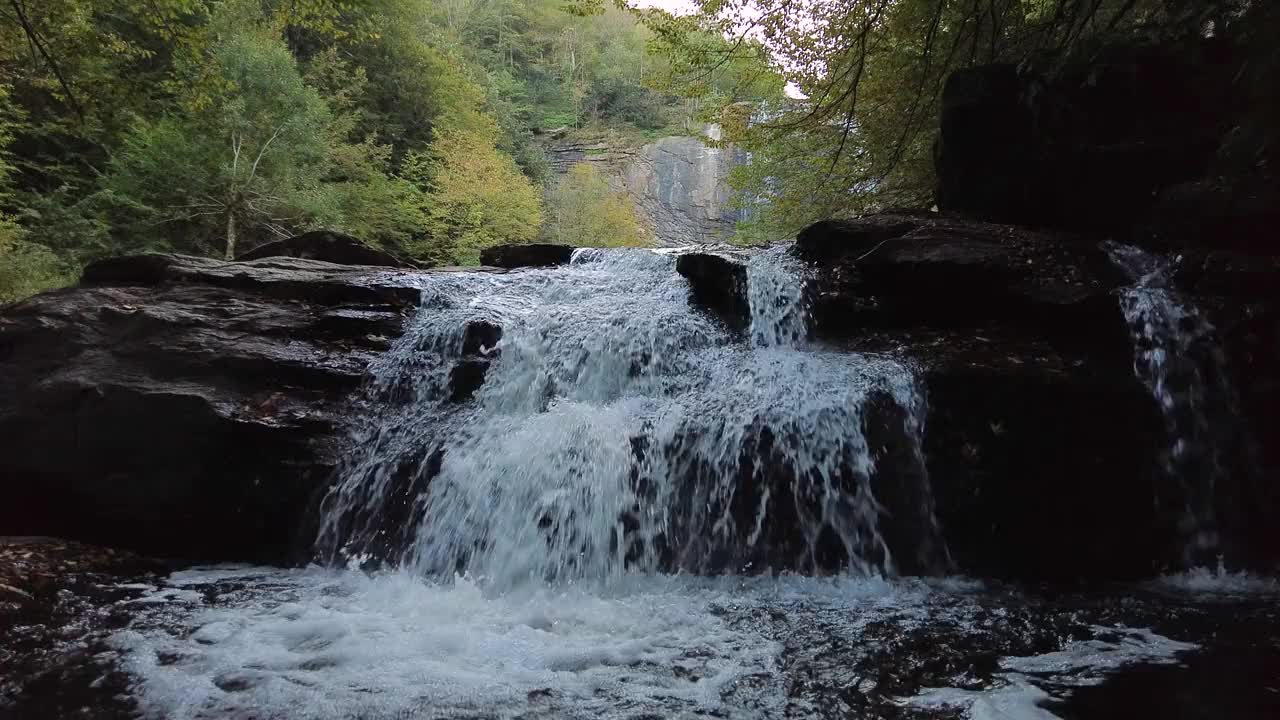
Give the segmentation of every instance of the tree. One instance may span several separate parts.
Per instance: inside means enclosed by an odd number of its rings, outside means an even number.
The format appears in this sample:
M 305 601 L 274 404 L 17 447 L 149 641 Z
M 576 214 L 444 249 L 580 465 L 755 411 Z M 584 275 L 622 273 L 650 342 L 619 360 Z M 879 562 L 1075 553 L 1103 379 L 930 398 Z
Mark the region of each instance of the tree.
M 937 110 L 943 82 L 954 70 L 984 63 L 1059 62 L 1106 39 L 1137 35 L 1196 35 L 1212 20 L 1219 31 L 1232 23 L 1243 25 L 1241 9 L 1251 4 L 1237 0 L 698 0 L 700 14 L 679 19 L 655 11 L 643 14 L 673 66 L 672 85 L 701 100 L 705 115 L 715 117 L 736 100 L 723 89 L 741 63 L 776 64 L 807 98 L 765 106 L 752 121 L 725 136 L 752 154 L 753 168 L 739 172 L 737 180 L 747 196 L 769 198 L 773 204 L 762 217 L 767 235 L 787 236 L 817 218 L 893 205 L 927 206 L 932 200 L 931 150 L 938 126 Z M 602 0 L 580 0 L 588 11 Z
M 500 153 L 495 146 L 497 127 L 493 120 L 482 116 L 443 129 L 428 155 L 414 160 L 409 175 L 422 178 L 429 191 L 425 239 L 418 245 L 417 254 L 465 265 L 478 264 L 481 249 L 499 244 L 529 242 L 536 238 L 542 218 L 539 194 L 510 157 Z
M 651 241 L 637 217 L 634 202 L 626 193 L 611 189 L 607 178 L 589 163 L 578 163 L 552 189 L 548 205 L 548 221 L 545 234 L 549 241 L 581 247 L 639 247 L 651 245 Z
M 235 256 L 239 239 L 245 233 L 285 235 L 329 214 L 318 203 L 320 182 L 330 161 L 329 131 L 333 118 L 319 94 L 304 83 L 296 62 L 281 39 L 262 26 L 256 1 L 232 0 L 215 16 L 215 38 L 205 58 L 214 72 L 208 81 L 190 83 L 177 111 L 154 121 L 138 121 L 115 159 L 106 187 L 146 208 L 141 221 L 152 226 L 173 225 L 195 249 L 219 249 L 228 260 Z M 180 68 L 190 78 L 198 78 L 201 67 Z
M 66 284 L 71 278 L 67 267 L 47 248 L 25 240 L 23 230 L 14 219 L 2 210 L 10 198 L 10 178 L 13 171 L 8 152 L 14 122 L 9 110 L 7 89 L 0 84 L 0 305 L 15 301 L 40 291 Z

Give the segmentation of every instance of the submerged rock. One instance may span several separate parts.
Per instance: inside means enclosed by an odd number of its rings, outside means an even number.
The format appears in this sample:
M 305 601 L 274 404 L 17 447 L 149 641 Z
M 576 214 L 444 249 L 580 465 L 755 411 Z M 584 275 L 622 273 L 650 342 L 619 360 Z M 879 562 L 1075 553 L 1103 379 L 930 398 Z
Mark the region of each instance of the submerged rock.
M 417 306 L 418 292 L 409 274 L 285 257 L 232 263 L 183 256 L 155 255 L 111 259 L 87 267 L 81 286 L 39 295 L 0 313 L 0 431 L 8 448 L 0 458 L 5 502 L 0 503 L 0 525 L 7 533 L 55 535 L 134 549 L 153 556 L 268 561 L 284 560 L 310 496 L 329 476 L 347 442 L 342 429 L 348 398 L 363 380 L 366 366 L 401 333 L 406 311 Z

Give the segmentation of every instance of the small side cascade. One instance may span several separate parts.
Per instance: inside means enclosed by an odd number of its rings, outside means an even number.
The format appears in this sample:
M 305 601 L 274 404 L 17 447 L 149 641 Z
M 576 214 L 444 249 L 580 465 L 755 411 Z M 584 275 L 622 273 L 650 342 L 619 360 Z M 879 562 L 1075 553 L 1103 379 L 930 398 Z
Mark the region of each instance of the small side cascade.
M 788 253 L 788 245 L 776 245 L 751 257 L 747 265 L 747 292 L 750 311 L 749 337 L 757 347 L 786 347 L 795 346 L 808 339 L 808 311 L 805 306 L 804 287 L 804 270 L 801 263 Z
M 1178 531 L 1182 538 L 1184 565 L 1206 565 L 1218 560 L 1221 547 L 1218 501 L 1219 485 L 1226 473 L 1227 451 L 1223 425 L 1230 419 L 1233 393 L 1226 374 L 1221 350 L 1213 345 L 1214 328 L 1202 311 L 1168 285 L 1178 259 L 1158 256 L 1131 246 L 1111 243 L 1106 248 L 1115 263 L 1133 279 L 1133 285 L 1120 292 L 1120 305 L 1135 344 L 1134 371 L 1139 380 L 1147 387 L 1163 415 L 1168 444 L 1161 457 L 1162 470 L 1171 489 L 1167 497 L 1157 497 L 1158 504 L 1176 504 L 1180 517 Z
M 499 589 L 534 582 L 608 582 L 625 574 L 847 570 L 866 575 L 945 570 L 946 560 L 921 451 L 924 400 L 911 369 L 891 358 L 808 348 L 802 277 L 782 248 L 757 255 L 748 268 L 751 338 L 742 343 L 716 320 L 690 307 L 687 281 L 674 271 L 674 256 L 644 251 L 583 249 L 568 266 L 500 274 L 470 273 L 428 275 L 417 326 L 374 370 L 353 455 L 323 503 L 315 551 L 322 561 L 349 565 L 392 564 L 435 578 L 469 575 Z M 458 393 L 459 367 L 475 381 Z

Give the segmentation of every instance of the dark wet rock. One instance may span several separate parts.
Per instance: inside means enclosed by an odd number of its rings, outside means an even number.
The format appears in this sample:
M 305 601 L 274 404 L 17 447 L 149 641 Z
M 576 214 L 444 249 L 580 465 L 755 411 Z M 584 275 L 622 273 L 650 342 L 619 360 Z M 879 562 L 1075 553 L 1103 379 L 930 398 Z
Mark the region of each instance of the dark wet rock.
M 828 220 L 820 221 L 802 230 L 797 236 L 794 252 L 799 258 L 816 263 L 826 263 L 853 256 L 861 256 L 874 250 L 885 241 L 901 237 L 917 229 L 931 220 L 937 220 L 937 215 L 925 212 L 897 212 L 877 214 L 850 220 Z
M 489 366 L 489 360 L 471 358 L 459 361 L 450 372 L 449 385 L 449 397 L 451 402 L 464 402 L 471 399 L 484 382 Z
M 491 322 L 479 320 L 468 323 L 464 332 L 463 345 L 462 351 L 464 355 L 488 355 L 494 350 L 502 337 L 503 331 L 501 327 Z
M 1260 37 L 1274 37 L 1280 16 L 1260 2 L 1233 29 L 1265 26 L 1254 49 L 1222 32 L 1175 42 L 1142 41 L 1107 44 L 1073 58 L 965 68 L 950 75 L 941 97 L 939 138 L 935 150 L 938 206 L 943 210 L 986 220 L 1129 237 L 1158 236 L 1161 242 L 1222 247 L 1274 247 L 1277 189 L 1274 176 L 1276 136 L 1273 106 L 1277 69 L 1273 42 Z
M 1241 251 L 1272 253 L 1280 252 L 1280 246 L 1275 242 L 1276 228 L 1280 226 L 1280 183 L 1252 178 L 1232 178 L 1214 177 L 1206 180 L 1195 180 L 1167 187 L 1159 192 L 1150 211 L 1142 223 L 1142 233 L 1165 247 L 1215 247 Z
M 401 268 L 417 268 L 417 264 L 369 246 L 354 237 L 331 231 L 312 231 L 296 236 L 266 243 L 238 256 L 236 260 L 247 261 L 273 257 L 289 257 L 316 260 L 343 265 L 356 265 Z
M 160 574 L 172 569 L 167 564 L 127 552 L 53 538 L 0 536 L 0 719 L 83 717 L 118 720 L 137 716 L 135 704 L 124 694 L 130 681 L 112 661 L 114 656 L 103 640 L 105 634 L 126 624 L 130 617 L 117 603 L 134 599 L 144 591 L 139 588 L 156 583 Z M 126 583 L 139 583 L 133 587 L 117 587 Z
M 694 304 L 707 310 L 719 318 L 732 330 L 743 331 L 750 325 L 750 309 L 747 294 L 747 276 L 745 264 L 722 254 L 697 252 L 678 255 L 676 266 L 677 271 L 689 280 L 691 297 Z
M 895 571 L 905 575 L 941 575 L 952 571 L 952 565 L 940 527 L 936 521 L 936 509 L 922 439 L 923 428 L 914 425 L 920 421 L 913 408 L 905 407 L 885 391 L 875 391 L 863 406 L 863 431 L 875 468 L 871 483 L 872 492 L 880 508 L 878 526 L 892 554 Z
M 1229 298 L 1236 301 L 1280 303 L 1280 256 L 1262 255 L 1252 255 L 1227 251 L 1193 252 L 1185 254 L 1178 263 L 1173 278 L 1174 285 L 1180 290 L 1199 297 Z
M 1160 413 L 1148 392 L 1129 374 L 1101 370 L 1085 356 L 1065 356 L 1046 343 L 981 336 L 967 339 L 953 336 L 908 352 L 920 366 L 928 406 L 924 446 L 940 524 L 957 567 L 967 574 L 1018 579 L 1063 580 L 1147 577 L 1173 564 L 1179 552 L 1177 526 L 1183 508 L 1160 505 L 1158 458 L 1166 442 Z
M 482 249 L 481 254 L 481 263 L 486 266 L 511 269 L 526 267 L 543 267 L 565 265 L 570 262 L 575 248 L 567 245 L 538 243 L 534 244 L 523 244 L 503 245 Z
M 1131 353 L 1128 331 L 1112 291 L 1127 281 L 1097 243 L 1066 235 L 1039 233 L 1016 227 L 960 220 L 927 213 L 893 213 L 817 225 L 803 232 L 796 254 L 812 259 L 817 270 L 809 289 L 814 334 L 820 338 L 848 338 L 875 331 L 1011 328 L 1017 334 L 1043 339 L 1068 352 L 1087 351 L 1106 362 L 1129 368 Z
M 5 309 L 0 316 L 0 431 L 8 448 L 0 457 L 5 502 L 0 504 L 0 528 L 9 533 L 55 535 L 129 548 L 158 556 L 261 561 L 283 561 L 309 496 L 327 479 L 343 453 L 348 399 L 362 383 L 367 365 L 401 333 L 407 312 L 417 305 L 418 293 L 411 274 L 286 257 L 231 263 L 192 257 L 154 255 L 113 259 L 89 266 L 80 287 L 44 294 Z
M 1156 501 L 1172 494 L 1159 488 L 1158 458 L 1168 443 L 1158 407 L 1133 370 L 1134 347 L 1115 292 L 1129 282 L 1097 243 L 1070 236 L 928 214 L 891 212 L 859 219 L 826 223 L 803 232 L 795 252 L 815 267 L 810 290 L 815 335 L 822 341 L 865 352 L 889 352 L 917 366 L 927 403 L 923 453 L 943 535 L 956 566 L 965 573 L 1021 579 L 1064 579 L 1145 576 L 1175 563 L 1180 508 Z M 917 487 L 905 434 L 868 426 L 868 439 L 886 471 L 907 481 L 879 479 L 876 494 L 895 507 L 883 524 L 898 556 L 905 537 L 921 537 L 923 520 L 903 511 L 923 501 L 910 495 Z M 901 410 L 871 404 L 878 425 L 901 427 Z M 931 564 L 908 556 L 908 570 L 927 570 Z
M 1280 484 L 1275 481 L 1276 469 L 1280 467 L 1280 303 L 1252 299 L 1203 297 L 1203 311 L 1214 328 L 1204 365 L 1206 373 L 1230 395 L 1225 398 L 1209 398 L 1216 413 L 1213 429 L 1216 443 L 1225 451 L 1220 459 L 1220 476 L 1214 487 L 1215 503 L 1224 532 L 1222 539 L 1229 557 L 1245 565 L 1265 569 L 1280 567 L 1280 525 L 1274 521 L 1280 514 Z M 1226 375 L 1222 380 L 1214 376 L 1219 373 Z

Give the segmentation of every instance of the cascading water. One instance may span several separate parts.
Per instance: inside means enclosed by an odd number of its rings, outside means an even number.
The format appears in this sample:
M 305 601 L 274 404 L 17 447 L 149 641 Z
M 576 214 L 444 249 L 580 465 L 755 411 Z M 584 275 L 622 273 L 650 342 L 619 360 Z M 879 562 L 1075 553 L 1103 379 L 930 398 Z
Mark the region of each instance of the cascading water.
M 1217 405 L 1229 403 L 1233 393 L 1226 380 L 1221 352 L 1212 342 L 1214 327 L 1198 308 L 1167 286 L 1177 260 L 1158 256 L 1131 246 L 1110 244 L 1106 247 L 1114 262 L 1130 276 L 1134 284 L 1120 292 L 1120 304 L 1135 346 L 1134 372 L 1151 393 L 1162 414 L 1169 443 L 1160 460 L 1167 479 L 1177 487 L 1170 498 L 1160 498 L 1156 501 L 1181 503 L 1179 531 L 1183 539 L 1184 565 L 1208 564 L 1214 561 L 1220 548 L 1216 502 L 1217 486 L 1224 473 L 1224 444 L 1221 439 L 1225 413 Z
M 569 268 L 502 274 L 438 275 L 428 279 L 427 300 L 412 334 L 376 369 L 375 393 L 401 398 L 398 406 L 370 418 L 353 461 L 324 504 L 318 549 L 329 560 L 385 559 L 434 577 L 464 571 L 503 588 L 529 581 L 604 580 L 628 571 L 688 570 L 698 572 L 847 567 L 861 573 L 894 571 L 894 557 L 878 523 L 883 510 L 873 491 L 875 463 L 864 432 L 869 398 L 883 398 L 907 411 L 902 430 L 918 448 L 920 400 L 910 370 L 892 359 L 801 349 L 806 333 L 800 278 L 780 251 L 759 254 L 749 264 L 750 343 L 737 343 L 718 323 L 689 307 L 687 283 L 674 271 L 673 256 L 641 251 L 580 251 Z M 489 363 L 475 399 L 460 404 L 448 387 L 459 363 Z M 466 348 L 475 328 L 500 328 L 502 337 L 493 348 Z M 937 537 L 926 537 L 911 552 L 935 552 Z M 920 472 L 882 482 L 928 482 Z
M 746 268 L 751 321 L 745 340 L 693 308 L 672 256 L 640 251 L 579 251 L 570 267 L 502 273 L 434 273 L 424 277 L 423 304 L 410 333 L 375 366 L 363 410 L 355 419 L 356 450 L 322 504 L 316 550 L 325 566 L 301 569 L 222 567 L 177 572 L 129 603 L 134 621 L 109 637 L 141 717 L 169 720 L 276 719 L 731 717 L 752 719 L 951 716 L 1052 717 L 1041 705 L 1064 688 L 1095 686 L 1102 675 L 1134 662 L 1169 668 L 1194 647 L 1141 629 L 1113 627 L 1115 602 L 1071 605 L 984 591 L 964 579 L 886 579 L 899 566 L 947 568 L 921 452 L 925 401 L 909 368 L 891 358 L 830 352 L 808 345 L 801 277 L 781 250 L 755 255 Z M 829 578 L 765 571 L 841 569 Z

